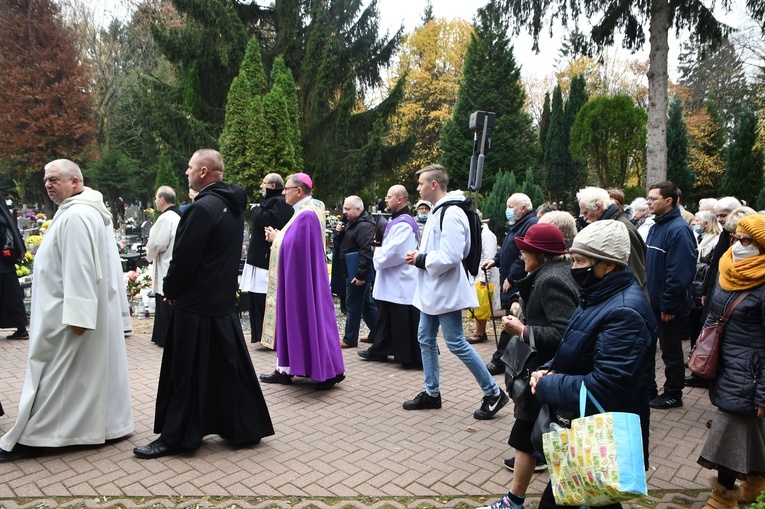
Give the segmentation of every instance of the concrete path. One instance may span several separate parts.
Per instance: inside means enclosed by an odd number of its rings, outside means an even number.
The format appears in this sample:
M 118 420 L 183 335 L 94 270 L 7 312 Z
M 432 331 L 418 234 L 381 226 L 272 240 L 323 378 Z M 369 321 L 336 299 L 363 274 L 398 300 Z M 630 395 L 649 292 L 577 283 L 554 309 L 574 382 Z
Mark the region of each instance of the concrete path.
M 308 381 L 298 380 L 291 386 L 262 384 L 277 434 L 252 448 L 234 449 L 216 436 L 210 436 L 194 454 L 145 461 L 135 458 L 131 450 L 156 438 L 152 431 L 156 387 L 162 350 L 150 342 L 148 334 L 128 335 L 127 341 L 136 432 L 122 441 L 93 448 L 76 448 L 57 455 L 0 464 L 0 508 L 110 507 L 343 508 L 413 508 L 452 507 L 468 509 L 491 502 L 507 491 L 512 475 L 501 463 L 513 454 L 506 441 L 513 422 L 511 403 L 491 421 L 476 421 L 472 416 L 483 395 L 465 367 L 442 346 L 441 365 L 443 409 L 405 412 L 401 404 L 423 389 L 422 371 L 407 371 L 392 363 L 363 362 L 355 349 L 343 350 L 348 378 L 331 391 L 315 391 Z M 684 408 L 653 412 L 651 428 L 651 469 L 648 475 L 649 497 L 625 506 L 700 508 L 707 495 L 708 472 L 695 463 L 707 434 L 705 423 L 714 413 L 704 389 L 685 389 Z M 0 392 L 6 415 L 0 418 L 0 433 L 9 430 L 15 420 L 26 364 L 27 342 L 1 339 L 0 344 Z M 275 353 L 250 344 L 250 353 L 258 374 L 274 370 Z M 549 478 L 546 473 L 534 476 L 527 505 L 531 509 Z M 494 345 L 492 341 L 475 346 L 484 359 L 489 359 Z M 0 331 L 3 338 L 12 331 Z M 504 377 L 495 377 L 502 386 Z

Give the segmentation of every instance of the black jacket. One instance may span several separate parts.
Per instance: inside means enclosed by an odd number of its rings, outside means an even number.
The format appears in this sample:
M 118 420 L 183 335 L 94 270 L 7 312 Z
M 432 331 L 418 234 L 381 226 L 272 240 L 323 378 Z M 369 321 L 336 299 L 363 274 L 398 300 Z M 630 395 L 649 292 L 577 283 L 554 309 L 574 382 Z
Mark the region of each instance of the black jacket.
M 6 205 L 4 196 L 0 195 L 0 250 L 3 250 L 0 254 L 0 273 L 15 273 L 15 264 L 19 262 L 26 251 L 25 243 L 22 238 L 17 225 Z
M 244 221 L 243 213 L 247 203 L 245 192 L 238 185 L 216 182 L 204 187 L 182 216 L 177 230 L 173 254 L 163 288 L 165 297 L 175 301 L 177 308 L 209 316 L 224 316 L 235 311 L 239 264 L 241 259 Z
M 340 253 L 343 264 L 343 273 L 347 278 L 348 274 L 347 267 L 344 260 L 346 253 L 359 252 L 359 257 L 356 278 L 360 280 L 366 280 L 367 274 L 370 269 L 373 265 L 372 261 L 373 257 L 372 247 L 375 235 L 375 221 L 371 215 L 363 210 L 361 214 L 356 220 L 347 222 L 346 229 L 338 234 L 337 239 L 340 243 Z
M 709 394 L 711 402 L 720 409 L 744 416 L 756 416 L 755 406 L 765 408 L 765 285 L 760 285 L 736 307 L 725 327 L 719 354 L 718 375 L 711 385 Z M 740 292 L 731 292 L 723 290 L 718 283 L 709 303 L 709 313 L 704 325 L 710 325 L 723 314 L 727 304 L 735 299 Z
M 264 228 L 269 226 L 278 230 L 282 229 L 293 216 L 294 208 L 286 202 L 285 197 L 281 195 L 283 189 L 266 189 L 266 196 L 262 198 L 260 205 L 252 208 L 250 212 L 252 227 L 246 263 L 264 269 L 268 269 L 270 255 L 271 243 L 265 239 Z
M 508 233 L 503 242 L 501 249 L 494 258 L 495 264 L 499 266 L 500 274 L 500 288 L 506 279 L 513 281 L 523 278 L 526 274 L 524 262 L 520 259 L 520 250 L 514 241 L 515 237 L 523 237 L 531 226 L 537 223 L 538 219 L 532 209 L 514 224 L 510 228 Z M 511 288 L 510 294 L 515 293 L 515 289 Z M 503 307 L 505 301 L 503 298 Z

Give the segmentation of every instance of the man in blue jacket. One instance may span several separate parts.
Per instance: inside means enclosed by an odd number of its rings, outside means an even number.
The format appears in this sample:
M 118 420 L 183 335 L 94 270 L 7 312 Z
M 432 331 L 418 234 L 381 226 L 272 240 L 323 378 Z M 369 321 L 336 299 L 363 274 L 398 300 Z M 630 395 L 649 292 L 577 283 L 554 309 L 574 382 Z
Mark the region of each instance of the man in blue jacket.
M 659 342 L 665 367 L 665 381 L 663 394 L 659 395 L 654 382 L 653 397 L 650 402 L 650 407 L 658 409 L 668 409 L 682 406 L 682 394 L 685 376 L 682 342 L 685 323 L 688 319 L 692 304 L 692 284 L 695 274 L 697 249 L 692 230 L 683 219 L 678 204 L 678 188 L 671 181 L 662 181 L 650 187 L 647 199 L 650 212 L 655 215 L 655 223 L 647 237 L 647 253 L 646 274 L 651 306 L 657 318 Z

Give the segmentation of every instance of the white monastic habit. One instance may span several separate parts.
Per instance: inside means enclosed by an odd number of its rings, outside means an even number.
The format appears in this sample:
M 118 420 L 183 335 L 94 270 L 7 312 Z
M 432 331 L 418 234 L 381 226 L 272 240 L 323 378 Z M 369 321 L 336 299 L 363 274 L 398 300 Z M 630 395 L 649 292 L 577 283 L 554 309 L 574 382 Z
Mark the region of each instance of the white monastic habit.
M 16 424 L 0 441 L 0 448 L 10 452 L 17 443 L 30 446 L 53 447 L 96 444 L 127 435 L 134 430 L 123 325 L 129 322 L 121 264 L 111 225 L 111 217 L 99 192 L 86 188 L 83 192 L 63 200 L 36 255 L 32 298 L 28 363 Z M 88 328 L 83 335 L 76 335 L 69 326 Z

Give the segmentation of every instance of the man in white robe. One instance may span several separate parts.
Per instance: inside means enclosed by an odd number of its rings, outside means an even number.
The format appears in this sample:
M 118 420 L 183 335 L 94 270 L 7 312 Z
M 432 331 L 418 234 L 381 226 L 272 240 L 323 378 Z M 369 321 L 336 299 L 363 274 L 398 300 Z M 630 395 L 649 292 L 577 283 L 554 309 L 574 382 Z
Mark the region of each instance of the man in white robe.
M 57 160 L 46 165 L 44 182 L 48 195 L 59 208 L 37 253 L 32 298 L 28 364 L 16 424 L 0 440 L 0 462 L 49 453 L 52 447 L 102 444 L 107 440 L 120 438 L 134 431 L 124 333 L 127 316 L 124 282 L 109 211 L 105 207 L 101 193 L 84 187 L 80 168 L 70 160 Z

